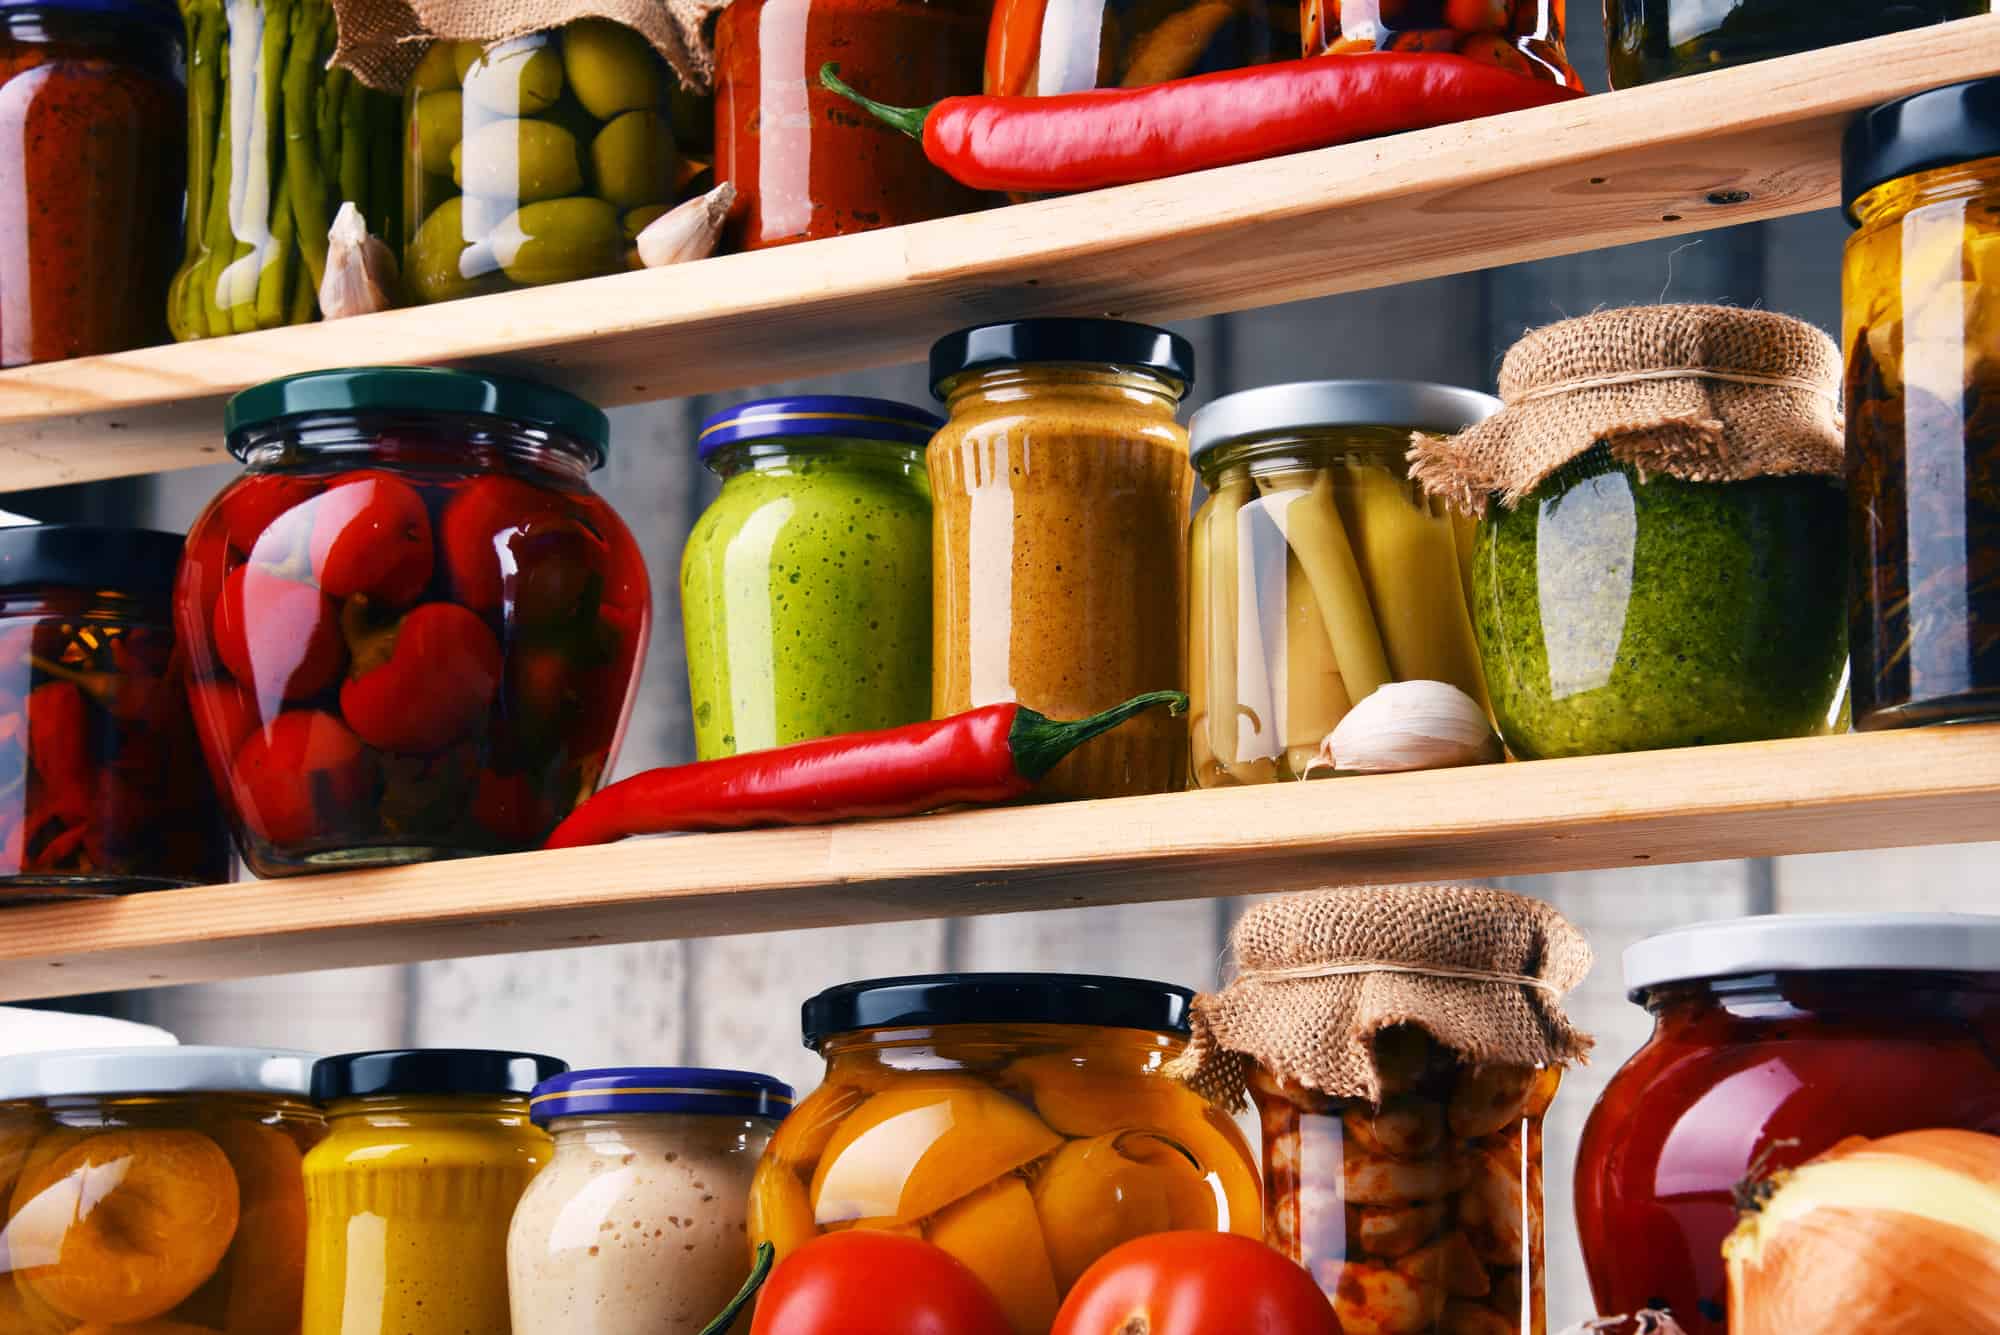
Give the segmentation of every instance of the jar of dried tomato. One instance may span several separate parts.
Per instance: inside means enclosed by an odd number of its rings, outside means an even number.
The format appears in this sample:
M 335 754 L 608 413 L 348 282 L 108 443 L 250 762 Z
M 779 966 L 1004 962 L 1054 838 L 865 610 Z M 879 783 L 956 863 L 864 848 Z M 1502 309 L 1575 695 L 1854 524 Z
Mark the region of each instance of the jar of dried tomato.
M 185 114 L 179 15 L 165 0 L 0 0 L 0 237 L 0 367 L 124 350 L 167 341 L 165 306 L 180 241 L 186 151 L 179 127 Z
M 1583 84 L 1567 60 L 1564 44 L 1565 0 L 1301 0 L 1305 54 L 1359 54 L 1383 50 L 1455 54 L 1582 91 Z
M 871 97 L 900 106 L 926 105 L 952 95 L 977 93 L 992 0 L 737 0 L 723 11 L 716 28 L 715 170 L 717 181 L 732 183 L 741 197 L 725 240 L 733 248 L 754 249 L 970 212 L 993 201 L 959 184 L 929 162 L 920 145 L 821 86 L 821 66 L 838 63 L 842 77 Z
M 1745 1181 L 1806 1162 L 1848 1136 L 1876 1137 L 1933 1126 L 2000 1134 L 2000 916 L 1883 914 L 1773 916 L 1699 925 L 1650 938 L 1627 949 L 1623 967 L 1629 995 L 1655 1017 L 1653 1036 L 1610 1080 L 1583 1129 L 1575 1182 L 1577 1218 L 1598 1310 L 1610 1314 L 1666 1306 L 1689 1335 L 1722 1335 L 1727 1329 L 1723 1241 L 1737 1223 L 1736 1191 Z
M 261 876 L 532 848 L 600 782 L 614 759 L 650 628 L 650 588 L 635 539 L 586 479 L 606 459 L 607 421 L 599 410 L 564 392 L 523 380 L 434 369 L 381 368 L 307 373 L 241 392 L 227 407 L 228 446 L 248 467 L 195 522 L 176 595 L 176 620 L 189 651 L 193 715 L 247 864 Z
M 214 792 L 198 760 L 184 701 L 184 656 L 176 651 L 170 592 L 183 545 L 178 534 L 58 524 L 0 529 L 0 905 L 31 899 L 78 898 L 225 880 L 229 871 L 228 840 Z

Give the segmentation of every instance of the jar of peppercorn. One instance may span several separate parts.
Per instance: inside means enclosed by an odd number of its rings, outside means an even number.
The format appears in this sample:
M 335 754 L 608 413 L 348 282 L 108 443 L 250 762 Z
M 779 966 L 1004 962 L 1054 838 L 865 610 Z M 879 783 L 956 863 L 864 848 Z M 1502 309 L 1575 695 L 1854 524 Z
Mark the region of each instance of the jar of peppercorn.
M 241 392 L 227 406 L 228 446 L 247 468 L 195 522 L 176 594 L 176 620 L 189 649 L 192 712 L 246 863 L 261 876 L 529 849 L 599 785 L 614 759 L 649 632 L 650 588 L 635 538 L 586 480 L 606 459 L 608 424 L 602 412 L 565 392 L 523 380 L 436 369 L 376 368 L 307 373 Z
M 31 900 L 98 897 L 130 891 L 222 881 L 229 872 L 228 842 L 212 789 L 197 759 L 182 697 L 183 657 L 176 649 L 169 597 L 183 542 L 177 534 L 69 525 L 37 525 L 0 529 L 0 905 Z

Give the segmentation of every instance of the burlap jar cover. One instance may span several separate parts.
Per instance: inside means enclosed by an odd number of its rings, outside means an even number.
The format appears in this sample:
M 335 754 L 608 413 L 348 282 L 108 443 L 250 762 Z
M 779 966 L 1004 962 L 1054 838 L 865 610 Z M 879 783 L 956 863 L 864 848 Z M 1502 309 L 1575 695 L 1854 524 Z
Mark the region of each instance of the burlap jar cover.
M 1639 470 L 1697 482 L 1731 482 L 1763 476 L 1842 474 L 1841 357 L 1832 339 L 1806 322 L 1771 312 L 1703 305 L 1661 305 L 1600 312 L 1533 330 L 1508 350 L 1498 381 L 1504 410 L 1453 438 L 1413 436 L 1410 470 L 1429 492 L 1469 515 L 1483 515 L 1493 496 L 1511 508 L 1564 465 L 1602 443 L 1614 458 Z
M 710 88 L 714 71 L 708 24 L 729 0 L 333 0 L 339 38 L 332 62 L 370 86 L 384 91 L 400 92 L 431 43 L 436 40 L 492 42 L 555 29 L 582 18 L 603 18 L 622 24 L 646 38 L 690 89 L 702 93 Z

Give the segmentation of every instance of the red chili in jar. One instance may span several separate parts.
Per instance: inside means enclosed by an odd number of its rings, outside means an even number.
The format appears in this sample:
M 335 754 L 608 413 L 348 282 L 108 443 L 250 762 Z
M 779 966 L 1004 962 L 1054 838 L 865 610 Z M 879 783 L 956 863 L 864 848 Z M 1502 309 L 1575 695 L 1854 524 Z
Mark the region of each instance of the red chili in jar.
M 167 341 L 166 300 L 179 248 L 185 174 L 184 105 L 178 15 L 172 5 L 156 0 L 44 0 L 40 4 L 0 6 L 0 367 L 123 350 Z
M 1579 1151 L 1575 1192 L 1581 1240 L 1597 1306 L 1606 1315 L 1667 1307 L 1689 1335 L 1719 1335 L 1727 1330 L 1723 1241 L 1737 1223 L 1737 1186 L 1810 1159 L 1848 1136 L 1878 1137 L 1920 1128 L 1955 1128 L 2000 1134 L 2000 916 L 1888 915 L 1782 915 L 1702 925 L 1641 941 L 1624 956 L 1629 994 L 1656 1017 L 1653 1037 L 1613 1077 L 1587 1120 Z
M 586 479 L 604 461 L 609 427 L 603 413 L 567 393 L 526 381 L 434 369 L 380 368 L 312 373 L 270 382 L 239 394 L 228 405 L 229 448 L 248 466 L 194 524 L 176 597 L 176 618 L 191 652 L 193 713 L 247 864 L 261 876 L 534 848 L 599 783 L 612 766 L 650 629 L 650 588 L 636 540 Z

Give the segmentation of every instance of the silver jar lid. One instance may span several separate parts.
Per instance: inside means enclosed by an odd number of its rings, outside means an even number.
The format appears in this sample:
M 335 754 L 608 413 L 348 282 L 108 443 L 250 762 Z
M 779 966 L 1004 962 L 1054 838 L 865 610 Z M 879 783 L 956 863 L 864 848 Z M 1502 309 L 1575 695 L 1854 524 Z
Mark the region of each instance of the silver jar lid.
M 84 1049 L 30 1054 L 0 1059 L 0 1101 L 61 1097 L 191 1093 L 241 1093 L 303 1098 L 308 1094 L 314 1055 L 288 1050 L 205 1046 Z
M 1195 413 L 1190 422 L 1190 455 L 1196 460 L 1216 447 L 1255 437 L 1304 430 L 1361 426 L 1382 426 L 1443 433 L 1460 431 L 1485 420 L 1503 407 L 1499 399 L 1477 391 L 1438 383 L 1375 379 L 1352 379 L 1300 382 L 1268 386 L 1221 397 Z
M 1628 997 L 1639 1002 L 1649 989 L 1666 984 L 1780 972 L 1883 971 L 2000 973 L 2000 916 L 1965 914 L 1778 914 L 1699 924 L 1670 931 L 1635 943 L 1624 952 L 1623 967 Z

